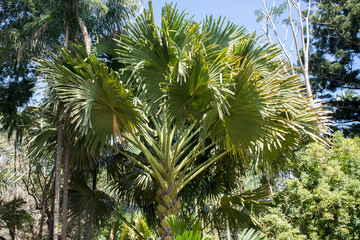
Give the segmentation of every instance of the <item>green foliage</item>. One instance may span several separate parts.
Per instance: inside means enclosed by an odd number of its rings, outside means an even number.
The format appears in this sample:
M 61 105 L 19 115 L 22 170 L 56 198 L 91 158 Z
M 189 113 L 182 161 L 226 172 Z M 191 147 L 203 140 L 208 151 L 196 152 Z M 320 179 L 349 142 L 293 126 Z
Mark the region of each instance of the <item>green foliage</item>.
M 299 95 L 302 82 L 285 67 L 276 48 L 266 44 L 260 45 L 256 36 L 247 34 L 244 29 L 222 19 L 206 18 L 202 27 L 168 4 L 163 10 L 161 26 L 156 26 L 151 6 L 131 24 L 119 42 L 119 60 L 126 65 L 121 69 L 111 69 L 108 64 L 92 54 L 87 55 L 80 47 L 74 47 L 74 56 L 68 50 L 59 49 L 57 54 L 51 54 L 52 61 L 39 60 L 39 70 L 44 73 L 49 87 L 51 101 L 64 104 L 61 113 L 72 132 L 75 146 L 80 143 L 86 153 L 93 158 L 118 153 L 137 165 L 135 170 L 147 173 L 139 175 L 139 185 L 154 182 L 157 206 L 156 213 L 160 221 L 159 234 L 163 238 L 171 235 L 171 230 L 164 218 L 171 214 L 180 215 L 181 200 L 178 195 L 191 181 L 220 159 L 227 158 L 229 162 L 238 155 L 251 154 L 252 163 L 259 168 L 268 167 L 278 169 L 284 165 L 278 159 L 292 157 L 294 149 L 300 147 L 304 136 L 323 142 L 323 138 L 319 134 L 322 120 L 326 120 L 321 109 L 312 108 L 308 99 Z M 256 212 L 264 205 L 260 200 L 265 191 L 256 188 L 253 192 L 241 192 L 236 195 L 227 195 L 221 200 L 219 215 L 224 210 L 233 227 L 240 221 L 230 216 L 246 209 Z M 91 192 L 86 184 L 81 187 L 92 195 L 81 194 L 81 200 L 88 200 L 92 197 L 100 198 L 100 192 Z M 205 159 L 201 157 L 205 151 L 209 153 Z M 186 237 L 199 235 L 194 232 Z
M 123 224 L 122 230 L 120 236 L 119 240 L 138 240 L 143 239 L 148 240 L 155 239 L 154 233 L 150 230 L 146 222 L 139 216 L 136 220 L 132 222 L 132 223 L 137 231 L 137 233 L 131 228 L 127 225 Z M 141 236 L 138 235 L 140 234 Z
M 297 156 L 298 162 L 292 167 L 295 178 L 284 180 L 284 189 L 276 194 L 274 198 L 274 208 L 262 219 L 265 227 L 264 230 L 271 239 L 329 239 L 333 240 L 340 239 L 360 239 L 360 215 L 358 210 L 360 206 L 360 138 L 350 139 L 344 138 L 340 132 L 334 134 L 332 146 L 328 149 L 315 143 L 309 145 L 306 150 L 300 151 Z
M 315 91 L 325 94 L 323 97 L 327 99 L 334 111 L 334 117 L 339 123 L 348 122 L 358 125 L 360 113 L 359 108 L 360 103 L 359 98 L 337 100 L 325 93 L 329 91 L 333 92 L 339 89 L 349 89 L 360 90 L 359 68 L 357 64 L 360 56 L 360 3 L 356 0 L 316 0 L 317 6 L 317 10 L 311 19 L 312 31 L 312 42 L 315 51 L 310 57 L 310 73 L 313 77 L 312 81 L 312 85 Z M 359 126 L 351 132 L 358 133 Z
M 266 236 L 262 233 L 253 229 L 246 229 L 244 230 L 243 230 L 237 239 L 240 240 L 265 240 L 266 238 Z
M 4 227 L 8 228 L 9 232 L 13 236 L 16 227 L 18 229 L 25 228 L 29 230 L 31 229 L 33 219 L 31 214 L 24 209 L 26 202 L 24 199 L 20 198 L 16 198 L 10 201 L 0 200 L 0 228 Z
M 200 231 L 192 231 L 188 232 L 186 231 L 181 235 L 179 235 L 175 237 L 175 240 L 209 240 L 212 238 L 207 237 L 203 238 Z
M 7 188 L 14 184 L 22 179 L 23 179 L 24 175 L 22 172 L 15 172 L 11 169 L 9 169 L 1 167 L 0 172 L 0 193 L 1 193 L 5 192 Z
M 84 38 L 81 33 L 77 17 L 81 17 L 93 42 L 98 37 L 110 38 L 111 39 L 122 31 L 125 19 L 129 19 L 134 12 L 138 11 L 141 7 L 140 1 L 136 0 L 110 0 L 104 1 L 98 0 L 90 0 L 86 1 L 72 0 L 2 0 L 0 4 L 0 63 L 1 67 L 0 72 L 0 112 L 8 114 L 14 113 L 18 107 L 21 107 L 27 103 L 32 96 L 36 78 L 32 61 L 37 57 L 46 57 L 48 50 L 54 50 L 56 46 L 64 44 L 64 38 L 66 25 L 69 21 L 70 35 L 70 41 L 80 41 Z M 71 14 L 67 16 L 70 10 Z
M 235 188 L 231 194 L 224 194 L 212 207 L 209 218 L 213 220 L 213 225 L 224 225 L 229 224 L 232 230 L 237 231 L 245 228 L 252 227 L 258 227 L 259 223 L 257 218 L 261 211 L 265 211 L 270 205 L 270 200 L 269 185 L 262 185 L 260 187 L 242 192 L 236 189 Z
M 16 114 L 17 108 L 22 106 L 27 103 L 32 95 L 34 84 L 36 79 L 29 67 L 30 60 L 28 59 L 28 55 L 25 55 L 21 62 L 21 65 L 17 67 L 16 62 L 17 54 L 21 46 L 21 41 L 25 41 L 26 37 L 24 35 L 28 34 L 29 28 L 33 27 L 33 21 L 38 20 L 37 15 L 38 8 L 36 3 L 31 4 L 32 1 L 22 0 L 5 0 L 0 2 L 0 63 L 1 67 L 0 72 L 0 112 L 7 115 Z
M 113 199 L 106 193 L 104 191 L 91 189 L 83 179 L 73 178 L 69 185 L 69 205 L 71 212 L 72 217 L 76 217 L 84 213 L 89 213 L 94 203 L 95 210 L 94 219 L 94 224 L 98 227 L 108 222 L 108 221 L 115 210 L 115 204 Z
M 184 220 L 180 218 L 173 216 L 168 216 L 166 219 L 175 237 L 175 240 L 208 240 L 212 239 L 208 237 L 203 237 L 201 231 L 196 229 L 196 225 L 191 228 L 189 228 L 189 224 Z

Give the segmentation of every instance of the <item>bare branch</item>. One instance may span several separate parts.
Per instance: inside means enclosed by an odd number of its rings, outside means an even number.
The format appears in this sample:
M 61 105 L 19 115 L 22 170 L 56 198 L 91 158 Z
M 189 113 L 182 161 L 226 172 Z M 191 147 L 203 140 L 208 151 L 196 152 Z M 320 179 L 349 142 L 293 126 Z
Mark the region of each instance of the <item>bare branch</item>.
M 264 4 L 266 18 L 270 21 L 271 25 L 272 28 L 276 38 L 284 54 L 288 60 L 291 66 L 293 72 L 294 74 L 294 67 L 290 57 L 286 50 L 284 45 L 281 40 L 276 29 L 276 26 L 271 16 L 271 12 L 270 14 L 266 3 L 265 0 L 263 0 L 263 6 Z

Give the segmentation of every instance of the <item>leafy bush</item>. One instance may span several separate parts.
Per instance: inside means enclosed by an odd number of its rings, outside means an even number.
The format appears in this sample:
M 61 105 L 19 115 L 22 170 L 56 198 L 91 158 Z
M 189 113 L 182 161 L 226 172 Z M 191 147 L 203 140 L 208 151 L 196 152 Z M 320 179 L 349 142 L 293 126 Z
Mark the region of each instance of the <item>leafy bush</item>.
M 274 202 L 275 206 L 262 219 L 264 226 L 264 232 L 266 232 L 269 238 L 278 240 L 293 239 L 299 240 L 306 239 L 327 239 L 331 240 L 342 239 L 360 239 L 360 138 L 346 139 L 339 131 L 334 134 L 332 145 L 330 149 L 317 144 L 311 144 L 304 150 L 299 152 L 297 156 L 297 161 L 293 166 L 292 174 L 293 178 L 284 180 L 284 189 L 276 194 L 275 193 Z

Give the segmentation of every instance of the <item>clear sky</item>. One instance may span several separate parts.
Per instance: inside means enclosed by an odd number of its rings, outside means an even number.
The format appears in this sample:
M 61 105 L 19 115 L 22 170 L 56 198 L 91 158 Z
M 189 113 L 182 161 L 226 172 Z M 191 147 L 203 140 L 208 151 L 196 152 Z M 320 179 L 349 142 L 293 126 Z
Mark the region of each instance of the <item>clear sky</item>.
M 259 36 L 263 34 L 260 24 L 256 22 L 256 17 L 254 11 L 258 9 L 262 9 L 262 0 L 175 0 L 171 1 L 159 0 L 152 0 L 156 21 L 160 21 L 160 16 L 162 7 L 165 6 L 165 2 L 177 4 L 177 7 L 180 11 L 185 10 L 190 16 L 194 16 L 194 20 L 199 21 L 204 20 L 206 15 L 212 15 L 217 18 L 221 16 L 225 17 L 231 21 L 239 25 L 246 27 L 251 34 L 256 31 Z M 148 6 L 148 0 L 143 0 L 144 7 L 147 8 Z

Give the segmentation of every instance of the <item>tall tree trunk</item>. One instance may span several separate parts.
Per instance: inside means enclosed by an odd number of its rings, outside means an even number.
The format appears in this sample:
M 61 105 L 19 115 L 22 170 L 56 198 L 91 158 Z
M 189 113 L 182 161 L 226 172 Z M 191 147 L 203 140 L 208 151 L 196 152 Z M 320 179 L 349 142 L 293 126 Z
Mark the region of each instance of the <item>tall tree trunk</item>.
M 57 149 L 55 167 L 55 183 L 54 210 L 54 216 L 53 235 L 53 239 L 56 240 L 58 239 L 59 219 L 60 199 L 60 185 L 61 169 L 62 149 L 62 142 L 63 136 L 62 138 L 63 132 L 63 120 L 61 120 L 60 119 L 58 128 L 57 145 Z
M 59 218 L 60 198 L 60 182 L 61 166 L 62 146 L 62 142 L 63 126 L 64 120 L 61 118 L 58 129 L 58 136 L 57 155 L 56 159 L 55 178 L 55 187 L 54 210 L 54 226 L 53 239 L 56 240 L 58 239 Z M 64 44 L 66 48 L 69 40 L 75 41 L 76 35 L 76 27 L 75 23 L 77 15 L 77 0 L 67 0 L 65 4 L 66 4 L 65 22 L 65 35 Z M 62 104 L 60 103 L 60 109 Z
M 52 183 L 55 171 L 55 168 L 53 168 L 50 174 L 50 178 L 48 182 L 45 184 L 44 189 L 42 195 L 42 201 L 41 216 L 39 228 L 39 235 L 38 233 L 39 239 L 43 239 L 42 233 L 43 231 L 43 227 L 45 219 L 46 210 L 48 206 L 47 203 L 47 194 L 50 187 Z
M 67 220 L 68 200 L 68 193 L 69 173 L 69 168 L 70 150 L 70 146 L 71 138 L 70 136 L 66 138 L 65 147 L 64 166 L 64 175 L 63 194 L 63 203 L 62 222 L 62 230 L 61 239 L 64 240 L 66 239 L 67 231 Z
M 77 240 L 81 240 L 82 232 L 82 223 L 81 225 L 82 219 L 82 215 L 80 214 L 78 218 L 78 233 Z
M 229 240 L 233 239 L 231 237 L 231 232 L 230 228 L 229 219 L 227 219 L 226 222 L 227 236 L 228 240 Z
M 113 215 L 112 219 L 112 223 L 110 233 L 109 240 L 113 240 L 114 238 L 114 232 L 115 228 L 114 230 L 115 226 L 115 218 Z
M 48 218 L 46 223 L 47 223 L 49 235 L 49 239 L 51 240 L 55 240 L 53 238 L 54 233 L 53 235 L 54 226 L 53 228 L 54 222 L 54 203 L 53 205 L 52 203 L 50 211 L 47 207 L 45 210 L 47 217 Z
M 97 181 L 97 167 L 95 167 L 93 175 L 93 192 L 94 196 L 93 197 L 92 204 L 90 212 L 88 227 L 86 232 L 85 239 L 86 240 L 90 240 L 92 228 L 94 217 L 95 209 L 96 197 L 95 193 Z
M 65 26 L 65 33 L 64 46 L 67 48 L 69 41 L 73 42 L 76 40 L 77 26 L 77 19 L 78 15 L 77 8 L 77 1 L 79 0 L 66 0 L 66 7 Z
M 14 141 L 14 171 L 16 174 L 17 170 L 17 153 L 19 134 L 19 119 L 18 110 L 15 111 L 17 111 L 16 116 L 15 140 Z M 11 236 L 14 240 L 16 239 L 16 226 L 14 225 Z M 17 197 L 17 185 L 18 184 L 14 183 L 14 201 Z M 14 208 L 13 216 L 14 220 L 15 223 L 16 221 L 16 208 Z

